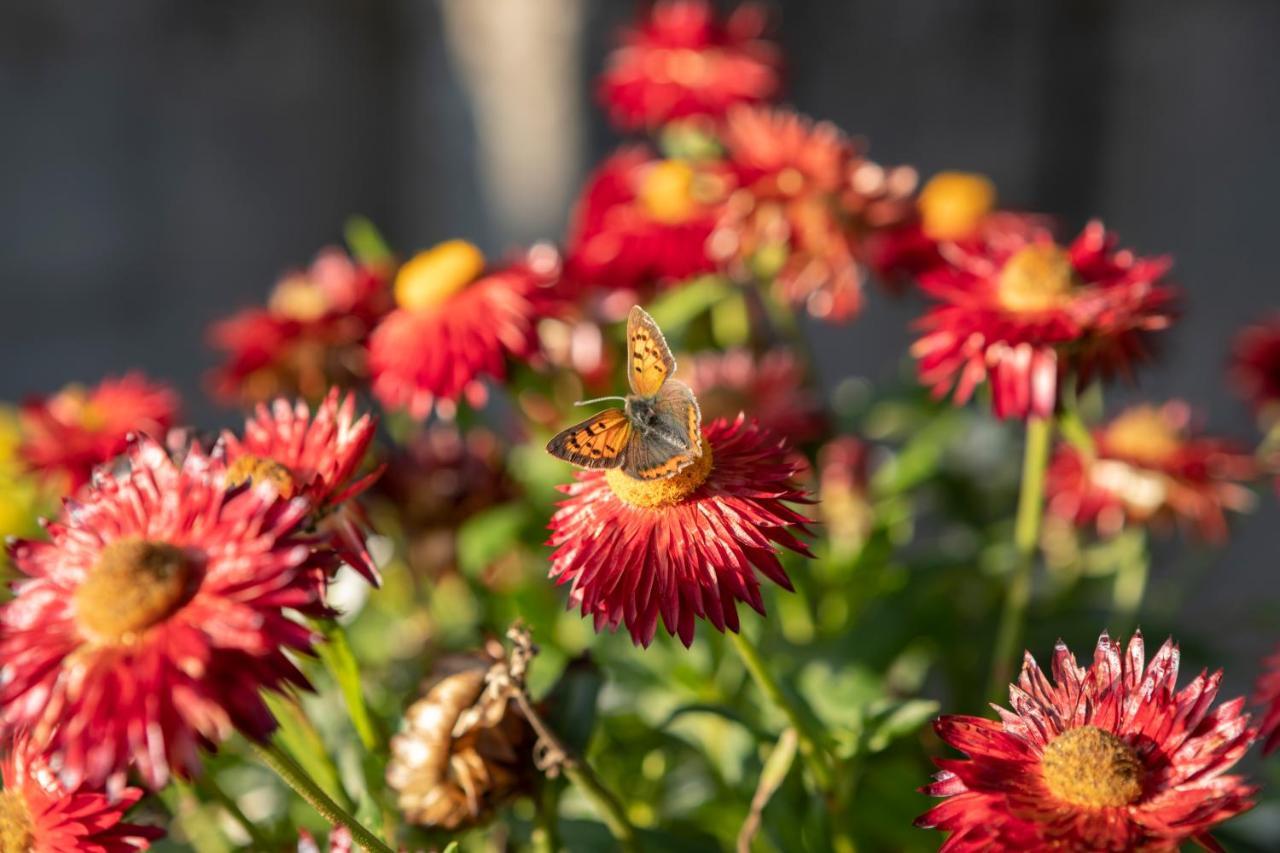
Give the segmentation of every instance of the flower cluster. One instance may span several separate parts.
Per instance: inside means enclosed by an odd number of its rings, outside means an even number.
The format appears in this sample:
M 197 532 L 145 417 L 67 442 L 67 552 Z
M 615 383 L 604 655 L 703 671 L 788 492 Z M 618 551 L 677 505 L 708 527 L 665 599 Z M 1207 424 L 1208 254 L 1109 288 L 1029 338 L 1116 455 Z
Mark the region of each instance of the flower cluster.
M 912 828 L 911 772 L 928 772 L 912 741 L 948 695 L 956 710 L 978 706 L 988 665 L 999 692 L 1018 655 L 1075 630 L 1110 586 L 1110 624 L 1130 630 L 1140 612 L 1150 557 L 1146 535 L 1119 534 L 1181 524 L 1212 545 L 1230 534 L 1229 519 L 1253 506 L 1255 480 L 1280 473 L 1280 319 L 1249 326 L 1237 338 L 1228 374 L 1258 417 L 1257 449 L 1194 428 L 1190 404 L 1134 402 L 1107 420 L 1098 380 L 1131 376 L 1176 320 L 1170 260 L 1128 251 L 1099 221 L 1068 242 L 1051 217 L 1004 208 L 986 176 L 945 169 L 922 184 L 913 166 L 880 166 L 849 133 L 783 102 L 781 55 L 758 5 L 723 13 L 710 0 L 655 0 L 608 57 L 596 93 L 627 141 L 589 174 L 559 244 L 535 243 L 496 263 L 462 238 L 398 255 L 365 222 L 349 225 L 350 251 L 325 248 L 306 269 L 286 273 L 260 305 L 209 327 L 222 361 L 208 379 L 214 398 L 250 410 L 240 427 L 205 438 L 180 424 L 177 394 L 136 373 L 67 388 L 0 414 L 0 533 L 12 534 L 0 600 L 0 852 L 139 851 L 161 836 L 164 813 L 182 826 L 176 836 L 261 849 L 380 850 L 446 842 L 496 823 L 487 845 L 598 846 L 606 829 L 621 847 L 738 844 L 765 828 L 784 847 L 899 849 L 937 842 Z M 995 718 L 946 714 L 933 722 L 938 740 L 955 751 L 921 792 L 940 799 L 915 822 L 946 834 L 942 850 L 1215 850 L 1220 825 L 1253 807 L 1260 789 L 1235 772 L 1253 745 L 1280 745 L 1280 651 L 1263 661 L 1248 714 L 1245 699 L 1219 701 L 1221 670 L 1179 686 L 1180 650 L 1170 639 L 1149 660 L 1140 632 L 1124 646 L 1103 634 L 1083 667 L 1059 640 L 1048 673 L 1028 653 Z M 828 365 L 801 342 L 810 318 L 847 324 L 873 308 L 872 279 L 926 304 L 904 390 L 821 381 Z M 295 804 L 265 789 L 282 780 L 331 824 L 295 824 Z M 599 822 L 560 819 L 562 774 Z M 979 394 L 1023 432 L 963 410 Z M 1021 434 L 1022 478 L 1014 490 L 1002 474 Z M 280 778 L 240 773 L 250 750 Z M 504 826 L 502 812 L 522 796 L 537 806 Z

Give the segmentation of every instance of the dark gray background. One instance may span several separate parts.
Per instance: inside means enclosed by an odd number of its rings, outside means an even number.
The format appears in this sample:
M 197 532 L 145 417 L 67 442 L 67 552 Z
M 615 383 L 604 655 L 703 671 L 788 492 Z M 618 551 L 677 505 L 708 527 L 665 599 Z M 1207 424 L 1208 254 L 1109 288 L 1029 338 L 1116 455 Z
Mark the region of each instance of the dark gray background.
M 566 216 L 563 198 L 550 194 L 539 217 L 515 227 L 485 205 L 475 120 L 437 2 L 187 0 L 91 3 L 68 0 L 4 0 L 0 7 L 0 398 L 10 399 L 137 366 L 178 384 L 195 419 L 208 425 L 230 417 L 199 398 L 200 377 L 213 360 L 202 339 L 209 319 L 261 300 L 277 274 L 337 238 L 347 213 L 365 212 L 404 248 L 464 235 L 495 251 L 538 233 L 555 239 Z M 1161 365 L 1142 373 L 1142 395 L 1183 395 L 1202 408 L 1212 427 L 1252 440 L 1248 414 L 1223 385 L 1222 368 L 1233 330 L 1276 305 L 1276 207 L 1280 192 L 1280 3 L 1247 0 L 850 2 L 778 3 L 791 98 L 800 109 L 868 137 L 878 160 L 916 164 L 924 174 L 949 166 L 992 174 L 1010 206 L 1060 213 L 1072 228 L 1098 214 L 1139 251 L 1174 253 L 1189 312 L 1171 336 Z M 1227 622 L 1232 645 L 1249 652 L 1271 642 L 1264 632 L 1238 628 L 1266 623 L 1253 590 L 1275 577 L 1275 499 L 1269 494 L 1207 576 L 1187 617 L 1204 626 Z M 814 328 L 824 378 L 893 376 L 905 350 L 914 302 L 889 303 L 876 296 L 863 320 L 847 328 Z M 577 174 L 616 142 L 590 107 L 586 85 L 632 3 L 555 0 L 557 8 L 581 15 L 581 38 L 569 47 L 578 78 L 563 104 L 583 118 L 565 127 L 565 145 L 586 152 Z

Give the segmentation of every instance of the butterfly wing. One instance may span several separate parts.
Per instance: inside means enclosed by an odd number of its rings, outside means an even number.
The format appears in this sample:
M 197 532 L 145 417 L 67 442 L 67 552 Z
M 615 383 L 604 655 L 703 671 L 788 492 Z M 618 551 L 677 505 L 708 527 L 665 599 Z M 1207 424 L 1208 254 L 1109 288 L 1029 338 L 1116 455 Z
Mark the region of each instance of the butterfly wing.
M 668 380 L 659 391 L 654 401 L 654 420 L 642 430 L 636 430 L 627 447 L 622 465 L 624 473 L 642 480 L 654 480 L 672 476 L 687 467 L 702 454 L 700 410 L 692 390 L 685 384 L 677 380 Z
M 632 425 L 623 410 L 614 408 L 602 411 L 582 422 L 559 433 L 547 444 L 547 451 L 554 456 L 584 468 L 613 468 L 622 464 L 624 452 L 632 442 Z
M 675 368 L 675 361 L 660 329 L 650 315 L 638 306 L 633 306 L 629 314 L 627 323 L 628 379 L 632 394 L 644 397 L 655 397 Z

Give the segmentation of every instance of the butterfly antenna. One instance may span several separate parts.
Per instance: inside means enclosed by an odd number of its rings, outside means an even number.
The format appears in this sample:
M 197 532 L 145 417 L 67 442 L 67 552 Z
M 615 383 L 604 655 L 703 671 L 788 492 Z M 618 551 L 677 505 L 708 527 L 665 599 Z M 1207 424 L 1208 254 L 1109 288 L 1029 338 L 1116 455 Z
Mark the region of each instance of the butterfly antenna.
M 621 396 L 607 396 L 586 400 L 578 401 L 573 404 L 576 406 L 584 406 L 602 402 L 613 401 L 620 401 L 625 402 L 626 398 Z

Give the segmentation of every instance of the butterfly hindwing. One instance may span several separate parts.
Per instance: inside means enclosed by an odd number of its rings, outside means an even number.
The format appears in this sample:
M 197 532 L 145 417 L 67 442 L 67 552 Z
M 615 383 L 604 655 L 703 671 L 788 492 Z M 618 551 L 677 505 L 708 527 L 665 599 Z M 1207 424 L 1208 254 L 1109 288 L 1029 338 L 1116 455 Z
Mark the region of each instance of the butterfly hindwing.
M 632 394 L 643 397 L 655 397 L 675 368 L 675 361 L 660 329 L 650 315 L 638 306 L 633 306 L 629 314 L 627 326 L 628 379 Z
M 622 464 L 625 453 L 632 441 L 633 430 L 630 421 L 623 410 L 614 408 L 602 411 L 582 422 L 559 433 L 547 445 L 548 452 L 556 457 L 582 467 L 595 469 L 616 467 Z
M 624 473 L 642 480 L 653 480 L 668 477 L 684 469 L 701 455 L 701 436 L 700 411 L 693 393 L 687 385 L 676 380 L 668 380 L 652 401 L 653 419 L 644 427 L 636 427 L 629 443 L 623 463 Z

